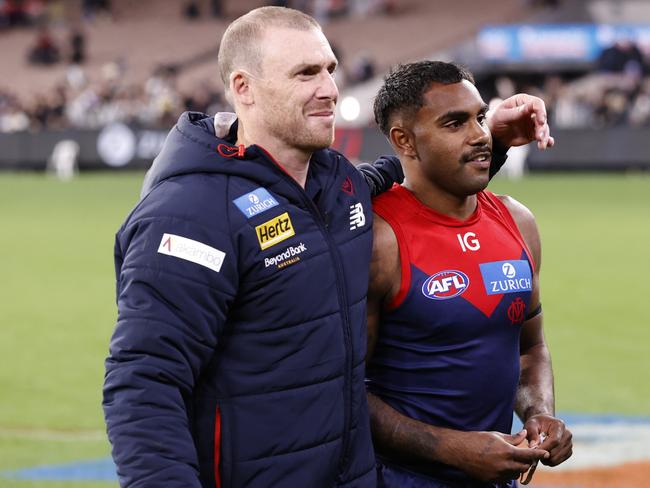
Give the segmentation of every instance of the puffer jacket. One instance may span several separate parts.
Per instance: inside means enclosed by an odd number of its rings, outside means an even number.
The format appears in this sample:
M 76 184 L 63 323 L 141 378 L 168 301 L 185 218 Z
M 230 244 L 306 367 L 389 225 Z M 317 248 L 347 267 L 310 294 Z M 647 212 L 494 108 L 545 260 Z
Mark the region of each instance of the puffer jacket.
M 185 113 L 170 133 L 147 178 L 145 194 L 117 233 L 115 249 L 118 317 L 106 365 L 103 407 L 121 486 L 138 487 L 291 487 L 375 487 L 375 468 L 363 378 L 366 347 L 365 299 L 371 250 L 372 218 L 369 190 L 364 178 L 344 157 L 331 149 L 315 152 L 304 190 L 260 147 L 235 148 L 236 126 L 225 139 L 216 138 L 212 119 L 197 113 Z

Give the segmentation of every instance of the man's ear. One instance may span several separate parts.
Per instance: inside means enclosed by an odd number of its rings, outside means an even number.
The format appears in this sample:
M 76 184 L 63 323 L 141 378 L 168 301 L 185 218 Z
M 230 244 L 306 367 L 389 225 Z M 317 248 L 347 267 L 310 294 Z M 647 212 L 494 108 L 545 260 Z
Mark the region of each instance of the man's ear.
M 252 105 L 254 102 L 254 98 L 252 88 L 250 83 L 252 78 L 245 71 L 237 70 L 230 73 L 230 92 L 233 99 L 233 102 L 245 105 Z
M 408 129 L 399 125 L 391 127 L 389 134 L 389 140 L 397 152 L 402 155 L 415 159 L 419 158 L 416 150 L 414 133 Z

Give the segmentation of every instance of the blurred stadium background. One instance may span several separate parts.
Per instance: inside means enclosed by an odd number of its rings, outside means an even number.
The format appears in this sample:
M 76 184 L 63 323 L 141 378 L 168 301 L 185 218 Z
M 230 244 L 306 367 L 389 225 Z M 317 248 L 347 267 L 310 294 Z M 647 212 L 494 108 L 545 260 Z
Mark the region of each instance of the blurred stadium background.
M 370 105 L 383 76 L 395 63 L 426 58 L 460 61 L 473 69 L 485 100 L 504 98 L 521 90 L 544 98 L 557 147 L 542 153 L 532 146 L 515 150 L 491 189 L 516 196 L 536 213 L 544 242 L 543 295 L 547 334 L 554 358 L 558 409 L 575 432 L 575 456 L 560 469 L 539 469 L 532 486 L 640 488 L 650 486 L 650 309 L 648 305 L 650 258 L 650 2 L 641 0 L 500 0 L 493 2 L 426 0 L 299 0 L 275 3 L 303 9 L 319 19 L 340 60 L 336 147 L 358 162 L 391 150 L 372 122 Z M 143 173 L 159 150 L 166 133 L 183 110 L 228 111 L 216 70 L 217 43 L 228 22 L 250 9 L 270 2 L 247 0 L 0 0 L 0 250 L 2 257 L 0 288 L 0 487 L 115 487 L 100 405 L 104 358 L 115 318 L 112 243 L 114 232 L 137 200 Z

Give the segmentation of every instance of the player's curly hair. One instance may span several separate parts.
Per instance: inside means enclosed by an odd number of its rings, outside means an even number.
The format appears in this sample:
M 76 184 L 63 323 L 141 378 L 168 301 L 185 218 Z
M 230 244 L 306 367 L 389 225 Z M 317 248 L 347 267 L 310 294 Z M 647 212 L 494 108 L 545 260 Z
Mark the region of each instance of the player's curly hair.
M 475 85 L 474 76 L 463 66 L 453 63 L 429 60 L 397 65 L 385 78 L 383 84 L 374 100 L 374 113 L 376 122 L 383 133 L 388 137 L 391 126 L 391 120 L 396 113 L 414 113 L 424 105 L 423 96 L 432 83 L 451 84 L 466 80 Z

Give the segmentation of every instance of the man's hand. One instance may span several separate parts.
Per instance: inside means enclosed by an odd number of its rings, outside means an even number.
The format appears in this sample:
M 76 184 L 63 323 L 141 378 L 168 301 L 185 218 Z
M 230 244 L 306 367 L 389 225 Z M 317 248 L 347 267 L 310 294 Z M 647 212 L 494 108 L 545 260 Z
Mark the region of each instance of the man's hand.
M 548 452 L 541 448 L 514 447 L 524 442 L 528 433 L 523 430 L 515 435 L 509 435 L 496 432 L 458 432 L 457 441 L 452 444 L 449 454 L 453 460 L 452 464 L 475 478 L 488 482 L 507 481 L 517 478 L 531 467 L 534 462 L 547 456 Z
M 544 101 L 537 97 L 526 94 L 517 94 L 499 103 L 488 112 L 488 125 L 493 137 L 502 146 L 506 148 L 528 144 L 529 142 L 536 141 L 539 149 L 545 149 L 554 145 L 554 140 L 551 136 L 547 120 L 546 109 Z
M 528 432 L 527 438 L 531 447 L 537 447 L 549 452 L 550 456 L 546 459 L 542 459 L 542 463 L 549 466 L 555 466 L 561 463 L 567 459 L 572 455 L 572 433 L 566 427 L 563 421 L 550 415 L 542 414 L 538 414 L 529 418 L 524 425 L 524 429 Z M 539 439 L 542 432 L 546 435 L 545 439 Z

